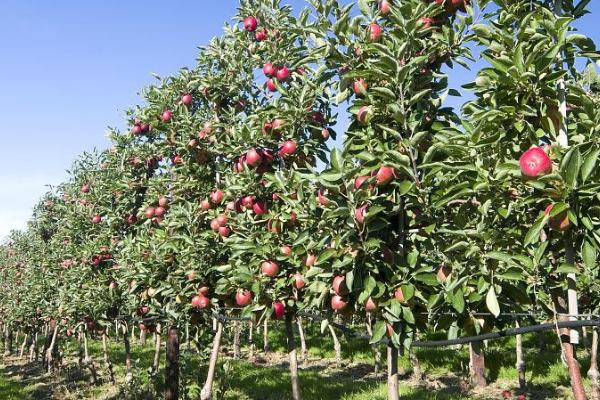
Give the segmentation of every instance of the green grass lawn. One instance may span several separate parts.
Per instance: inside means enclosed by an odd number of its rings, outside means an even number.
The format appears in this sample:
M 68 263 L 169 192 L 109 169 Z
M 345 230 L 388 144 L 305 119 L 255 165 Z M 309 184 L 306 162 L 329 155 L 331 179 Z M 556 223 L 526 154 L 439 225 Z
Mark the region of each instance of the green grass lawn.
M 77 345 L 75 341 L 62 342 L 61 350 L 65 356 L 65 367 L 58 376 L 45 375 L 38 364 L 27 364 L 14 359 L 5 360 L 0 367 L 0 399 L 99 399 L 144 398 L 142 392 L 150 390 L 160 393 L 162 389 L 162 372 L 149 382 L 148 371 L 151 366 L 154 352 L 151 336 L 144 347 L 133 341 L 134 385 L 125 385 L 125 357 L 122 341 L 109 341 L 111 359 L 118 382 L 116 387 L 106 382 L 106 371 L 102 358 L 101 341 L 90 340 L 90 352 L 101 380 L 97 385 L 90 384 L 89 368 L 79 368 L 76 361 Z M 518 380 L 515 368 L 514 337 L 489 343 L 486 353 L 486 373 L 491 387 L 478 391 L 470 391 L 466 379 L 468 372 L 468 347 L 456 348 L 415 349 L 423 374 L 421 382 L 411 380 L 412 367 L 407 355 L 400 356 L 399 367 L 401 378 L 400 399 L 457 400 L 501 399 L 501 390 L 507 389 L 517 393 Z M 343 360 L 339 368 L 335 365 L 332 339 L 327 333 L 322 335 L 317 324 L 307 324 L 306 329 L 309 362 L 301 364 L 300 376 L 303 400 L 373 400 L 386 399 L 385 371 L 373 374 L 374 350 L 364 340 L 341 337 Z M 285 339 L 282 327 L 273 325 L 270 334 L 271 353 L 266 357 L 262 351 L 262 335 L 255 335 L 257 361 L 253 363 L 246 360 L 247 347 L 243 348 L 241 361 L 231 359 L 231 330 L 227 330 L 215 385 L 216 399 L 238 400 L 281 400 L 290 398 L 290 389 L 285 352 Z M 524 344 L 528 385 L 526 393 L 529 399 L 570 399 L 568 372 L 560 360 L 559 346 L 555 334 L 544 334 L 545 349 L 541 350 L 537 335 L 524 336 Z M 181 378 L 186 388 L 182 398 L 196 399 L 206 374 L 206 357 L 208 348 L 201 354 L 183 343 L 181 350 Z M 579 352 L 584 376 L 589 364 L 587 353 Z

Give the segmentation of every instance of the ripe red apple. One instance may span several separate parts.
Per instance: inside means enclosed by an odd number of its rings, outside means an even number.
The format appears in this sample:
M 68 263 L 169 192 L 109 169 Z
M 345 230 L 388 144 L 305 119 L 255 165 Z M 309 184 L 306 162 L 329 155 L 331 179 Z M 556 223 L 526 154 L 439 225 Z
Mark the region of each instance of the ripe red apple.
M 209 201 L 205 199 L 200 204 L 201 208 L 205 211 L 210 209 L 211 207 L 211 205 Z
M 161 207 L 166 208 L 168 204 L 168 199 L 165 197 L 160 197 L 158 201 L 158 205 Z
M 293 286 L 297 289 L 302 289 L 305 285 L 305 281 L 303 275 L 299 273 L 296 273 L 294 276 Z
M 243 197 L 241 201 L 241 205 L 248 209 L 249 209 L 253 208 L 254 204 L 254 197 L 250 195 Z
M 550 158 L 542 148 L 536 146 L 529 149 L 523 153 L 519 160 L 521 172 L 524 176 L 532 178 L 552 172 L 552 163 Z
M 285 308 L 283 303 L 279 301 L 274 301 L 273 304 L 273 313 L 274 319 L 279 320 L 283 318 L 285 313 Z
M 148 132 L 149 130 L 150 132 L 150 125 L 146 123 L 142 123 L 141 126 L 141 131 L 144 133 Z
M 365 310 L 370 313 L 375 312 L 377 309 L 377 302 L 370 297 L 369 297 L 365 303 Z
M 341 297 L 338 295 L 333 295 L 331 299 L 331 306 L 333 310 L 340 311 L 344 309 L 347 305 L 346 301 Z
M 321 189 L 319 189 L 317 196 L 318 203 L 322 206 L 326 207 L 330 202 L 328 198 L 325 195 L 325 191 L 322 187 Z
M 157 207 L 156 209 L 155 207 L 155 216 L 160 218 L 161 217 L 165 214 L 166 211 L 165 208 L 161 207 Z
M 231 231 L 231 230 L 229 227 L 223 226 L 218 229 L 218 234 L 222 237 L 227 237 L 230 235 Z
M 224 196 L 223 192 L 219 190 L 214 190 L 210 195 L 210 201 L 214 204 L 220 204 L 222 201 Z
M 517 400 L 526 400 L 526 395 L 522 394 L 521 394 L 517 396 Z
M 272 77 L 275 75 L 276 71 L 276 69 L 272 63 L 265 63 L 263 67 L 263 73 L 268 77 Z
M 431 17 L 423 17 L 419 19 L 419 21 L 423 26 L 424 28 L 428 28 L 435 24 L 435 19 Z
M 394 293 L 395 300 L 396 298 L 399 302 L 403 303 L 405 302 L 405 298 L 403 293 L 401 287 L 397 287 Z
M 338 295 L 344 295 L 348 293 L 348 289 L 345 283 L 345 276 L 339 275 L 334 277 L 333 281 L 332 286 L 333 291 Z
M 372 114 L 371 109 L 367 106 L 361 106 L 358 111 L 357 116 L 357 121 L 361 124 L 366 124 L 370 121 Z
M 391 5 L 389 1 L 387 0 L 381 0 L 379 3 L 379 10 L 380 14 L 384 16 L 389 14 L 391 11 Z
M 174 155 L 172 158 L 172 162 L 175 166 L 176 165 L 182 164 L 183 161 L 180 155 Z
M 149 219 L 153 218 L 155 215 L 155 208 L 153 207 L 147 207 L 145 211 L 145 216 Z
M 378 186 L 384 186 L 391 182 L 396 176 L 396 171 L 393 167 L 385 166 L 381 166 L 376 174 L 376 181 Z
M 94 215 L 92 218 L 92 223 L 94 224 L 98 224 L 102 221 L 102 217 L 99 215 Z
M 356 95 L 361 96 L 366 94 L 368 86 L 365 80 L 366 79 L 360 78 L 353 83 L 353 90 Z
M 137 217 L 134 215 L 129 215 L 126 220 L 127 224 L 130 225 L 134 225 L 137 221 Z
M 371 41 L 375 42 L 379 40 L 382 34 L 382 29 L 376 22 L 372 22 L 369 26 L 369 37 Z
M 502 393 L 502 398 L 504 399 L 508 399 L 512 398 L 512 394 L 511 391 L 507 390 L 504 390 Z
M 357 176 L 354 181 L 354 187 L 356 190 L 360 189 L 363 185 L 363 183 L 369 179 L 369 176 Z
M 141 134 L 142 132 L 142 127 L 139 125 L 137 124 L 132 127 L 131 132 L 134 136 L 137 136 Z
M 162 113 L 162 120 L 165 122 L 169 122 L 171 119 L 173 115 L 173 112 L 169 110 L 167 110 Z
M 286 140 L 282 145 L 280 149 L 279 154 L 283 157 L 290 155 L 295 153 L 297 149 L 297 144 L 292 140 Z
M 277 132 L 281 130 L 285 124 L 287 122 L 284 120 L 279 118 L 275 118 L 271 123 L 271 129 L 275 132 Z
M 221 214 L 215 219 L 219 226 L 223 226 L 227 224 L 228 219 L 226 215 L 225 214 Z
M 245 306 L 250 303 L 250 302 L 252 298 L 252 294 L 250 291 L 243 289 L 239 289 L 236 293 L 235 298 L 236 304 L 241 307 Z
M 305 265 L 309 267 L 315 265 L 317 261 L 317 256 L 313 254 L 308 254 L 305 261 Z
M 197 292 L 200 296 L 201 295 L 207 296 L 209 292 L 209 287 L 207 286 L 203 286 L 199 288 L 198 288 Z
M 81 191 L 84 193 L 89 193 L 90 191 L 90 186 L 87 184 L 86 184 L 82 186 Z
M 258 200 L 252 207 L 253 210 L 256 215 L 262 215 L 268 212 L 268 207 L 266 202 Z
M 276 92 L 277 90 L 277 88 L 273 80 L 274 79 L 268 79 L 266 83 L 267 89 L 271 92 Z
M 290 76 L 290 72 L 288 68 L 285 66 L 281 66 L 283 67 L 279 67 L 276 72 L 276 77 L 280 82 L 284 82 L 288 80 Z
M 277 275 L 279 271 L 279 266 L 275 261 L 267 260 L 269 261 L 264 261 L 261 265 L 261 272 L 265 275 L 269 277 L 273 277 Z
M 564 231 L 570 228 L 570 221 L 568 217 L 568 213 L 566 209 L 565 210 L 556 215 L 549 218 L 548 223 L 551 230 L 558 231 Z M 545 210 L 545 215 L 549 215 L 555 204 L 549 204 Z
M 191 94 L 186 94 L 182 96 L 181 99 L 182 104 L 183 104 L 187 106 L 191 105 L 193 101 L 193 98 Z
M 192 298 L 191 303 L 192 307 L 196 308 L 197 309 L 205 309 L 210 306 L 210 299 L 203 295 L 197 295 Z
M 144 316 L 148 314 L 150 311 L 150 307 L 146 305 L 140 305 L 137 310 L 137 314 L 140 316 Z
M 262 158 L 261 154 L 255 149 L 253 148 L 247 152 L 245 160 L 248 165 L 255 166 L 261 163 L 262 162 Z
M 219 231 L 220 227 L 221 229 L 221 223 L 220 225 L 216 218 L 210 221 L 210 226 L 213 231 Z
M 288 245 L 284 245 L 280 247 L 280 249 L 281 253 L 287 256 L 290 256 L 292 254 L 292 250 L 291 247 L 287 246 Z
M 354 217 L 358 224 L 362 224 L 366 215 L 368 211 L 369 206 L 368 204 L 364 204 L 359 207 L 355 209 L 354 216 Z
M 267 39 L 267 32 L 265 29 L 261 29 L 261 30 L 255 32 L 255 39 L 259 42 L 261 42 Z
M 321 135 L 324 140 L 328 140 L 330 137 L 330 133 L 328 129 L 327 128 L 323 128 L 321 131 Z
M 254 32 L 257 28 L 258 24 L 258 20 L 253 16 L 248 16 L 250 17 L 246 17 L 243 21 L 244 29 L 249 32 Z

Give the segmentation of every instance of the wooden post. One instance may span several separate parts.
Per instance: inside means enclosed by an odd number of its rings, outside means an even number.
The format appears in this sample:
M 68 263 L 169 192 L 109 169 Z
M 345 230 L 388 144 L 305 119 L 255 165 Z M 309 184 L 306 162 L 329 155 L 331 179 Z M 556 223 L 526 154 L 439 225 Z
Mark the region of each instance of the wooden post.
M 216 327 L 216 331 L 213 342 L 209 364 L 207 376 L 205 383 L 201 391 L 201 400 L 210 400 L 212 397 L 212 389 L 218 357 L 222 336 L 223 328 L 223 323 L 218 319 Z
M 97 374 L 93 360 L 89 355 L 88 349 L 87 336 L 87 332 L 83 333 L 84 355 L 84 364 L 85 364 L 89 367 L 90 371 L 90 373 L 91 383 L 95 385 L 97 382 Z
M 526 368 L 525 361 L 523 353 L 522 340 L 522 335 L 516 335 L 516 362 L 515 366 L 518 372 L 519 387 L 522 392 L 526 389 Z M 518 329 L 520 326 L 518 319 L 515 323 L 515 327 Z
M 390 341 L 387 346 L 387 363 L 388 375 L 387 382 L 388 400 L 399 400 L 398 373 L 398 348 L 397 350 Z
M 297 317 L 297 323 L 299 332 L 300 342 L 301 354 L 300 359 L 301 357 L 302 362 L 306 362 L 307 358 L 307 350 L 305 337 L 303 328 L 302 319 L 301 317 Z
M 160 331 L 161 327 L 159 323 L 157 326 L 155 337 L 155 351 L 153 363 L 153 373 L 157 373 L 160 367 L 160 358 L 161 342 L 161 338 Z
M 165 400 L 178 400 L 179 396 L 178 390 L 179 388 L 179 330 L 174 326 L 170 326 L 167 331 L 166 352 L 165 381 Z
M 109 378 L 112 385 L 116 384 L 112 363 L 111 363 L 108 350 L 107 338 L 106 330 L 102 335 L 103 352 L 105 365 L 109 374 Z
M 592 334 L 590 367 L 587 374 L 590 380 L 591 384 L 592 400 L 600 400 L 599 374 L 598 367 L 597 357 L 598 349 L 598 327 L 593 327 Z
M 488 386 L 485 378 L 485 355 L 482 343 L 480 342 L 471 342 L 469 346 L 470 350 L 470 380 L 473 387 L 478 388 Z
M 130 340 L 128 328 L 128 324 L 126 322 L 123 327 L 123 334 L 125 353 L 126 375 L 125 381 L 128 383 L 132 381 L 133 377 L 132 369 L 131 352 Z
M 297 354 L 296 344 L 294 334 L 293 324 L 294 320 L 294 314 L 288 311 L 285 315 L 285 322 L 287 341 L 287 348 L 289 359 L 289 364 L 291 380 L 292 390 L 292 400 L 301 400 L 301 394 L 300 390 L 298 373 Z
M 234 336 L 233 343 L 233 352 L 234 350 L 233 358 L 236 360 L 240 359 L 241 353 L 241 334 L 240 321 L 236 320 L 233 325 Z
M 263 323 L 263 351 L 266 353 L 270 352 L 271 350 L 269 343 L 268 332 L 268 321 L 265 317 L 265 319 Z
M 251 363 L 255 361 L 254 356 L 255 351 L 254 336 L 254 322 L 250 319 L 248 326 L 249 330 L 248 331 L 248 338 L 249 346 L 248 359 Z
M 25 332 L 24 337 L 21 347 L 19 355 L 19 359 L 22 359 L 24 354 L 25 348 L 27 344 L 27 341 L 29 337 L 27 333 L 26 334 Z
M 328 324 L 328 327 L 330 331 L 333 340 L 335 353 L 336 357 L 335 359 L 336 361 L 336 367 L 339 368 L 341 363 L 342 356 L 341 355 L 341 345 L 334 329 L 331 325 L 332 324 Z

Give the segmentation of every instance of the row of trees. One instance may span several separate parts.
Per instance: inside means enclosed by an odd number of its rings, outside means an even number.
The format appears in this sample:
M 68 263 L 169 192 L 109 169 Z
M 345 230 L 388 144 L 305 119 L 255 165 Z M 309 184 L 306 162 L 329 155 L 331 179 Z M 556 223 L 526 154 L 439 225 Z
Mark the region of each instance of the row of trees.
M 209 331 L 211 317 L 233 307 L 257 320 L 285 319 L 291 359 L 293 398 L 300 399 L 292 324 L 296 311 L 308 309 L 343 317 L 369 314 L 374 321 L 372 343 L 388 339 L 389 399 L 398 398 L 396 368 L 398 348 L 408 348 L 418 332 L 442 329 L 451 337 L 489 331 L 501 326 L 500 311 L 537 311 L 561 319 L 580 312 L 597 313 L 598 266 L 599 154 L 600 100 L 593 61 L 599 57 L 592 41 L 572 28 L 572 22 L 586 13 L 587 1 L 480 0 L 476 6 L 462 0 L 358 0 L 358 6 L 315 0 L 297 15 L 277 0 L 242 0 L 236 18 L 238 22 L 201 49 L 196 67 L 166 78 L 144 90 L 145 104 L 129 110 L 129 131 L 110 130 L 111 149 L 84 155 L 74 164 L 68 181 L 49 191 L 36 207 L 26 232 L 15 232 L 0 249 L 0 310 L 5 327 L 21 326 L 34 333 L 45 323 L 51 324 L 50 359 L 57 336 L 83 328 L 104 333 L 116 320 L 124 329 L 125 346 L 132 323 L 147 331 L 168 326 L 167 353 L 176 354 L 179 330 L 190 323 L 202 333 Z M 461 94 L 448 86 L 447 72 L 456 65 L 473 66 L 475 49 L 488 64 L 468 86 L 475 96 L 462 107 L 462 115 L 444 105 L 445 98 Z M 585 398 L 575 354 L 576 332 L 560 333 L 576 399 Z M 330 151 L 327 145 L 336 138 L 337 108 L 347 102 L 350 116 L 341 147 Z M 472 364 L 482 361 L 482 349 L 472 345 Z M 166 398 L 177 398 L 177 383 L 167 388 Z M 222 327 L 219 322 L 214 344 L 218 350 Z M 210 377 L 201 396 L 211 397 Z

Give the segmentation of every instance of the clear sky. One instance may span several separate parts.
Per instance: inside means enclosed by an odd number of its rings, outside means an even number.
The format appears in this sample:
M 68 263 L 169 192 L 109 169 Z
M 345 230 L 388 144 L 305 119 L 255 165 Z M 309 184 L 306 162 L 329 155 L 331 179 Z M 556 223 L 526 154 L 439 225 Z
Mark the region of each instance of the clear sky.
M 222 27 L 235 13 L 238 0 L 177 0 L 168 2 L 152 0 L 109 0 L 97 1 L 63 0 L 1 0 L 0 5 L 0 133 L 3 166 L 0 170 L 0 239 L 12 229 L 23 227 L 34 205 L 50 184 L 56 185 L 67 177 L 65 171 L 82 151 L 108 147 L 105 131 L 107 126 L 124 127 L 124 109 L 139 102 L 139 90 L 153 81 L 151 73 L 163 75 L 174 73 L 182 66 L 194 66 L 197 48 L 222 31 Z M 600 1 L 591 1 L 592 14 L 585 17 L 577 26 L 600 44 Z M 472 80 L 472 73 L 458 69 L 453 75 L 454 86 Z M 298 9 L 304 4 L 304 0 L 282 0 Z

